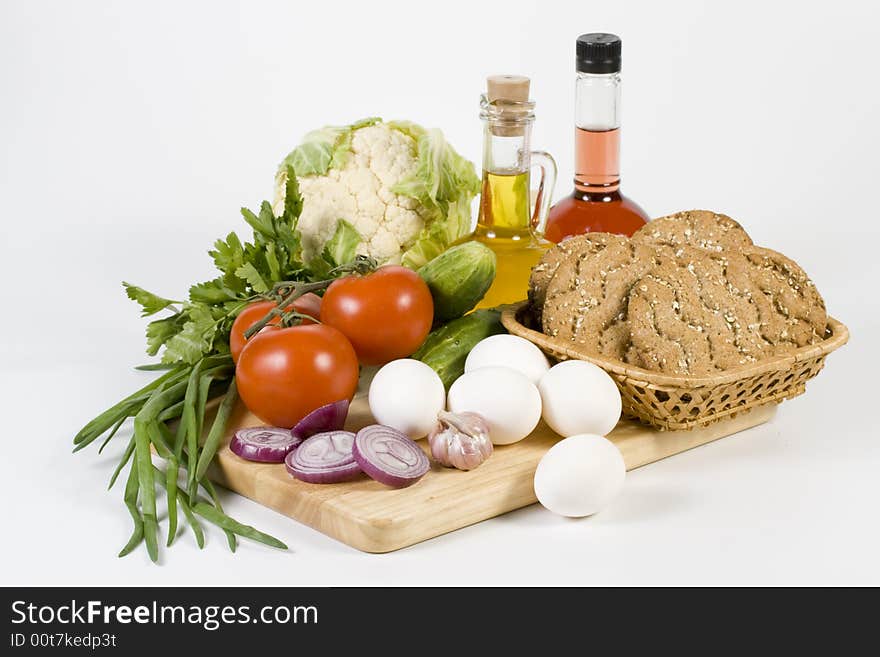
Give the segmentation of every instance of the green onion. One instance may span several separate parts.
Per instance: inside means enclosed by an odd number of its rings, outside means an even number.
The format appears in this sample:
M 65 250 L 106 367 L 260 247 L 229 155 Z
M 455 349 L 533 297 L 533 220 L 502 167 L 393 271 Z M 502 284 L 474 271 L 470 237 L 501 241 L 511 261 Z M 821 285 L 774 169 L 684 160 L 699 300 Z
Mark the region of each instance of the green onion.
M 198 460 L 195 472 L 190 471 L 190 502 L 195 503 L 196 489 L 197 482 L 203 479 L 208 468 L 215 455 L 226 428 L 227 423 L 233 407 L 238 398 L 236 383 L 233 376 L 226 394 L 220 405 Z
M 126 417 L 135 414 L 153 391 L 167 382 L 171 382 L 180 375 L 184 368 L 176 367 L 156 379 L 139 390 L 133 393 L 105 411 L 85 425 L 74 438 L 73 442 L 77 445 L 91 442 L 108 430 L 122 417 Z
M 197 545 L 200 550 L 204 548 L 205 542 L 203 530 L 200 523 L 193 513 L 191 508 L 187 502 L 185 495 L 178 488 L 176 497 L 178 505 L 192 528 Z M 163 487 L 167 486 L 166 478 L 162 476 L 162 471 L 154 466 L 154 471 L 157 475 L 157 480 Z
M 114 471 L 112 475 L 108 486 L 108 490 L 112 488 L 120 473 L 130 459 L 135 449 L 135 438 L 133 434 L 128 445 L 120 461 Z
M 139 371 L 162 371 L 174 369 L 178 365 L 174 364 L 163 363 L 159 363 L 143 364 L 139 365 L 134 368 Z
M 134 530 L 128 542 L 117 555 L 122 557 L 130 553 L 143 540 L 144 534 L 144 527 L 142 518 L 139 510 L 137 506 L 137 501 L 139 489 L 138 474 L 138 470 L 134 463 L 130 470 L 126 485 L 124 496 L 124 501 L 134 522 Z
M 241 524 L 218 510 L 214 507 L 202 502 L 198 502 L 193 506 L 193 510 L 199 515 L 203 517 L 210 522 L 237 535 L 274 547 L 286 550 L 287 546 L 281 541 L 250 526 Z
M 144 537 L 150 559 L 155 563 L 158 559 L 158 544 L 157 540 L 158 526 L 156 509 L 155 488 L 150 450 L 150 442 L 146 428 L 147 421 L 139 416 L 135 418 L 134 430 L 136 447 L 135 452 L 135 463 L 139 483 L 144 529 Z
M 166 547 L 170 547 L 176 535 L 178 523 L 177 506 L 178 481 L 179 467 L 177 458 L 173 455 L 168 460 L 166 472 L 166 483 L 168 514 L 168 533 Z
M 211 498 L 215 507 L 219 512 L 223 513 L 223 509 L 215 488 L 213 484 L 209 479 L 205 478 L 201 483 Z M 237 548 L 237 541 L 234 533 L 228 529 L 224 529 L 229 547 L 231 552 L 235 552 Z

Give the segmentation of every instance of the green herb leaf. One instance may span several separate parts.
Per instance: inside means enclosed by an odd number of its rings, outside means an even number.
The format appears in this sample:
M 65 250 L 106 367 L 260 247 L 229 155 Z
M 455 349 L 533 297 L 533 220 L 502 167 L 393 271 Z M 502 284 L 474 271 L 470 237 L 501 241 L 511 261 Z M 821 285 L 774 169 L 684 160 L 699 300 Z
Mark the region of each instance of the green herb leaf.
M 275 216 L 270 203 L 264 200 L 261 204 L 260 209 L 259 218 L 261 226 L 268 226 L 268 232 L 263 233 L 266 238 L 271 239 L 275 237 L 276 232 L 275 227 L 276 221 Z
M 232 274 L 243 264 L 244 258 L 244 251 L 242 243 L 238 237 L 234 232 L 230 232 L 225 240 L 219 239 L 215 242 L 213 250 L 209 251 L 209 255 L 213 258 L 216 267 L 224 273 L 228 274 Z
M 286 255 L 282 264 L 282 278 L 287 279 L 292 278 L 294 273 L 302 268 L 301 256 L 301 244 L 299 234 L 296 230 L 296 222 L 292 224 L 280 223 L 276 226 L 277 232 L 277 243 L 284 248 Z
M 162 361 L 167 363 L 182 362 L 193 364 L 199 360 L 203 355 L 210 352 L 217 326 L 210 309 L 199 305 L 188 305 L 189 320 L 184 323 L 182 330 L 166 342 Z
M 294 227 L 302 211 L 303 205 L 303 200 L 300 192 L 295 170 L 293 166 L 288 165 L 286 168 L 287 180 L 285 187 L 284 212 L 283 218 Z
M 274 216 L 270 206 L 267 201 L 263 201 L 259 215 L 255 214 L 247 208 L 241 208 L 241 213 L 247 223 L 252 227 L 256 234 L 261 235 L 267 239 L 271 239 L 275 237 L 274 222 Z
M 275 281 L 281 280 L 281 267 L 276 252 L 275 244 L 271 242 L 266 244 L 265 249 L 265 258 L 269 271 L 270 280 Z
M 147 345 L 147 353 L 151 356 L 155 356 L 163 345 L 176 334 L 180 331 L 183 325 L 181 318 L 181 314 L 177 313 L 169 317 L 153 321 L 148 324 L 146 329 Z
M 248 282 L 256 293 L 268 293 L 269 287 L 256 268 L 251 262 L 247 262 L 237 269 L 235 273 L 240 278 Z
M 224 277 L 219 277 L 215 279 L 194 285 L 189 290 L 189 297 L 191 302 L 199 302 L 209 304 L 218 304 L 237 299 L 238 295 L 226 286 Z
M 171 305 L 179 302 L 163 298 L 147 291 L 142 288 L 123 282 L 128 298 L 138 303 L 142 308 L 142 316 L 149 316 L 158 312 Z

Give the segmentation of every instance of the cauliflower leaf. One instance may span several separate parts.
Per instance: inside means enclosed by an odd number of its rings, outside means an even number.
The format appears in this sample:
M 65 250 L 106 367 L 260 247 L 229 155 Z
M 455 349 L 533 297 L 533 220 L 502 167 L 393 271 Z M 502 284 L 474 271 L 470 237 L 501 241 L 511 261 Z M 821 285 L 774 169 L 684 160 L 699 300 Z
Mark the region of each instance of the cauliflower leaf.
M 302 143 L 289 154 L 282 163 L 281 168 L 286 169 L 289 165 L 296 171 L 299 176 L 318 175 L 325 175 L 330 168 L 338 169 L 343 167 L 351 150 L 351 136 L 355 130 L 378 123 L 382 120 L 373 116 L 356 122 L 349 126 L 329 126 L 307 133 Z
M 355 260 L 357 246 L 361 243 L 362 239 L 358 231 L 347 220 L 341 219 L 337 223 L 336 230 L 333 237 L 326 243 L 322 255 L 323 258 L 331 268 L 337 267 Z

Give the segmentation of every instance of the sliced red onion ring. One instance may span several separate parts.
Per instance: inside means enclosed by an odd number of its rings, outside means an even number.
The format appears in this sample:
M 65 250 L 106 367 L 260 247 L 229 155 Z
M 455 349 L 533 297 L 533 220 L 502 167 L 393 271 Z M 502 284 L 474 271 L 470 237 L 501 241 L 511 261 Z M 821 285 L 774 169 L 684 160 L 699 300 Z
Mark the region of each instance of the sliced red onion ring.
M 419 445 L 400 431 L 384 425 L 372 425 L 362 429 L 357 433 L 352 450 L 354 458 L 364 472 L 377 481 L 396 488 L 403 488 L 415 483 L 430 470 L 429 460 Z
M 291 429 L 291 434 L 303 440 L 319 433 L 342 430 L 348 413 L 349 405 L 349 400 L 341 400 L 320 407 L 308 414 Z
M 237 430 L 230 443 L 230 448 L 233 453 L 246 460 L 269 463 L 280 463 L 284 461 L 287 454 L 302 442 L 301 438 L 291 435 L 289 430 L 276 427 L 250 427 Z
M 333 431 L 317 434 L 303 441 L 295 451 L 289 453 L 285 460 L 285 466 L 289 474 L 295 478 L 310 483 L 336 483 L 350 480 L 358 476 L 361 471 L 360 467 L 354 459 L 352 453 L 352 447 L 355 436 L 353 433 L 344 431 Z

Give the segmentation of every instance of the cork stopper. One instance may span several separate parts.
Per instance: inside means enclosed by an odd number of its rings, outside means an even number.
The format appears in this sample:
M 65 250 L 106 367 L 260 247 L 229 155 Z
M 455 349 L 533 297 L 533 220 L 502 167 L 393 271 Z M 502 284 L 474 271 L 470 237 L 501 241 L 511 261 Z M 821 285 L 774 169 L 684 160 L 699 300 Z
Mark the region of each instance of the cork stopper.
M 530 79 L 528 77 L 515 75 L 492 75 L 487 78 L 487 92 L 490 102 L 500 99 L 516 102 L 524 102 L 529 100 Z
M 515 121 L 520 120 L 530 113 L 530 108 L 518 107 L 515 103 L 527 103 L 529 99 L 530 81 L 528 77 L 517 75 L 505 75 L 492 75 L 487 77 L 487 96 L 489 103 L 496 103 L 500 121 L 491 126 L 492 133 L 501 136 L 520 136 L 525 134 L 525 127 L 517 125 L 502 125 L 507 121 Z

